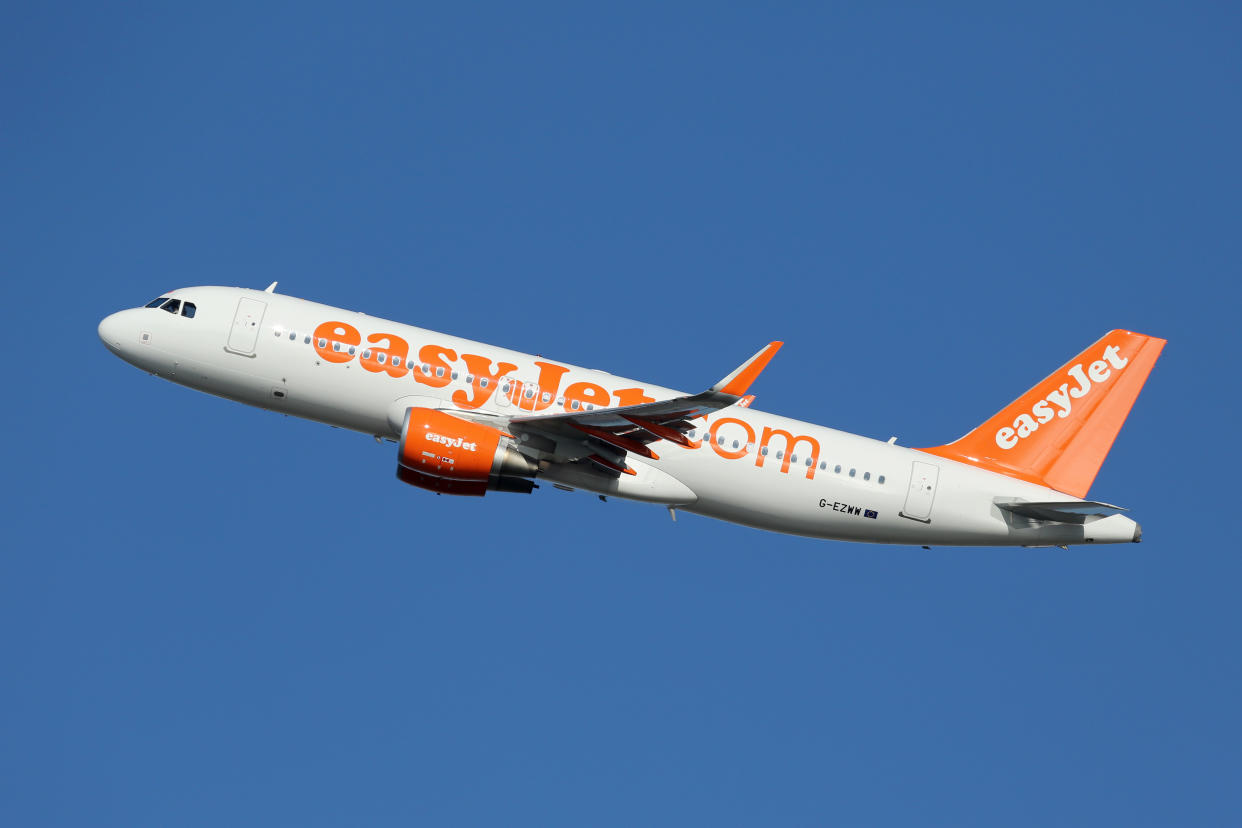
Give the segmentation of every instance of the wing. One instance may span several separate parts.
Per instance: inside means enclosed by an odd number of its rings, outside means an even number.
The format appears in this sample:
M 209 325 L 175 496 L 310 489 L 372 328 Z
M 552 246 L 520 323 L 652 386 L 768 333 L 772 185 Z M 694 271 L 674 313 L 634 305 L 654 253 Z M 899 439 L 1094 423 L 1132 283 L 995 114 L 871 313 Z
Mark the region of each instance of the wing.
M 535 444 L 551 440 L 556 462 L 588 461 L 613 473 L 635 474 L 624 462 L 628 453 L 651 459 L 660 457 L 651 446 L 663 441 L 687 448 L 695 446 L 685 435 L 696 427 L 691 421 L 735 404 L 746 406 L 754 399 L 745 393 L 784 343 L 775 340 L 705 392 L 651 403 L 550 415 L 515 416 L 508 419 L 506 428 L 515 435 Z

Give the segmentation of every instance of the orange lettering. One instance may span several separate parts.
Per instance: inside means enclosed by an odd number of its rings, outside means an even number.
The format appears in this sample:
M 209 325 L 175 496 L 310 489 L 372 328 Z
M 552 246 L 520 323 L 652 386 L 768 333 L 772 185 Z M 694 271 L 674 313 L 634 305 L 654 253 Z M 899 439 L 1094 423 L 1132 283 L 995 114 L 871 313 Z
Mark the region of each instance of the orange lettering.
M 422 347 L 419 351 L 420 364 L 411 372 L 416 382 L 436 388 L 444 387 L 452 381 L 450 362 L 457 359 L 456 351 L 434 344 L 430 344 Z M 422 368 L 423 363 L 430 368 L 430 372 L 424 373 Z M 438 369 L 440 376 L 436 375 Z
M 525 385 L 519 380 L 513 379 L 508 382 L 509 390 L 505 396 L 516 406 L 521 407 L 523 402 L 521 396 Z M 505 386 L 502 383 L 502 394 Z
M 491 372 L 491 360 L 483 356 L 463 353 L 462 358 L 465 362 L 468 372 L 476 376 L 470 389 L 471 393 L 459 389 L 453 393 L 452 400 L 459 408 L 476 409 L 485 404 L 497 388 L 499 378 L 516 369 L 516 365 L 499 361 L 495 374 Z
M 348 352 L 348 346 L 356 346 L 360 344 L 361 338 L 358 330 L 352 326 L 342 322 L 331 321 L 320 324 L 315 330 L 313 336 L 313 343 L 315 350 L 322 359 L 334 363 L 344 363 L 353 359 L 353 354 Z M 339 348 L 334 348 L 334 343 L 340 343 Z
M 757 455 L 756 466 L 761 467 L 764 462 L 766 449 L 771 438 L 778 435 L 785 439 L 785 449 L 782 458 L 781 472 L 787 473 L 790 465 L 791 450 L 795 448 L 797 443 L 805 441 L 811 445 L 811 463 L 807 466 L 806 479 L 813 479 L 819 457 L 820 447 L 816 439 L 806 435 L 793 436 L 790 432 L 780 429 L 775 429 L 765 426 L 760 440 L 759 451 Z
M 540 372 L 537 383 L 536 394 L 531 400 L 524 399 L 517 403 L 522 410 L 535 411 L 541 411 L 552 405 L 558 395 L 561 378 L 569 371 L 567 367 L 537 360 L 534 364 L 540 368 Z M 546 393 L 548 401 L 543 401 Z
M 566 388 L 564 408 L 568 412 L 583 410 L 588 403 L 600 407 L 608 407 L 611 399 L 609 392 L 601 386 L 588 382 L 576 382 Z M 580 403 L 580 408 L 573 408 L 571 403 L 576 400 Z
M 385 372 L 390 376 L 397 378 L 404 376 L 408 370 L 404 365 L 408 352 L 408 343 L 400 337 L 390 334 L 372 334 L 366 338 L 368 343 L 386 342 L 386 346 L 382 348 L 377 347 L 365 350 L 359 361 L 362 368 L 371 372 Z M 379 359 L 383 355 L 383 362 Z
M 738 459 L 744 456 L 747 452 L 749 445 L 755 441 L 755 432 L 749 424 L 742 420 L 730 417 L 723 417 L 714 422 L 709 431 L 709 439 L 712 449 L 721 457 L 725 459 Z M 718 443 L 718 437 L 717 433 L 720 427 L 727 423 L 736 424 L 741 426 L 745 429 L 747 437 L 746 442 L 737 449 L 727 449 Z

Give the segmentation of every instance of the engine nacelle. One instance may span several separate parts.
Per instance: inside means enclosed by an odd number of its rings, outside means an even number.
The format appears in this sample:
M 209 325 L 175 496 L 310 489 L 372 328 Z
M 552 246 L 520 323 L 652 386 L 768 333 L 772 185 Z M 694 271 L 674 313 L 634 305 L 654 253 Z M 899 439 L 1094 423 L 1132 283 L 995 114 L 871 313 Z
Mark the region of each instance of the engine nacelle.
M 512 437 L 495 428 L 465 420 L 444 412 L 426 408 L 412 407 L 405 414 L 399 443 L 397 477 L 408 484 L 445 494 L 481 496 L 488 490 L 529 493 L 534 487 L 533 478 L 538 471 L 536 462 L 517 451 Z

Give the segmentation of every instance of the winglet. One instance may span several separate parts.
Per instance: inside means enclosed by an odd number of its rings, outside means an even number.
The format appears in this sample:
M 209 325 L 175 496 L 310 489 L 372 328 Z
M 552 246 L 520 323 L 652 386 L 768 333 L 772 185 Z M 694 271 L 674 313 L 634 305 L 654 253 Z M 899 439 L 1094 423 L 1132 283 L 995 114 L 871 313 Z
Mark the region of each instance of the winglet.
M 750 386 L 764 369 L 784 343 L 780 341 L 773 341 L 730 374 L 713 386 L 711 390 L 739 397 L 745 395 Z

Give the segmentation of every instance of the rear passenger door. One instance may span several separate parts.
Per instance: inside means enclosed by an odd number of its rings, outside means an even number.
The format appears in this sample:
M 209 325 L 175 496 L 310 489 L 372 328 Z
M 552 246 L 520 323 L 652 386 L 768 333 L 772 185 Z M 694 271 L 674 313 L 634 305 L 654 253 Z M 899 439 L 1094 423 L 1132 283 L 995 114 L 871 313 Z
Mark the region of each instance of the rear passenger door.
M 918 461 L 913 461 L 909 486 L 905 504 L 899 515 L 929 524 L 938 478 L 938 466 Z

